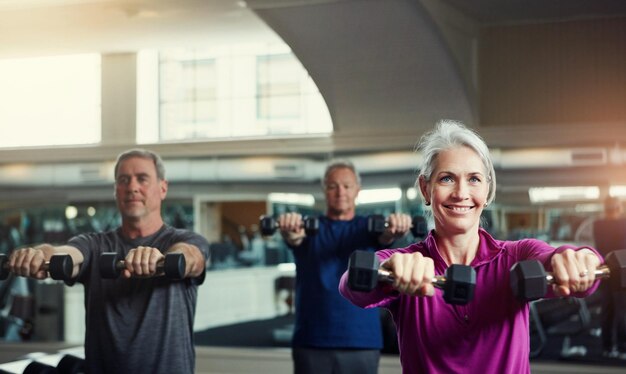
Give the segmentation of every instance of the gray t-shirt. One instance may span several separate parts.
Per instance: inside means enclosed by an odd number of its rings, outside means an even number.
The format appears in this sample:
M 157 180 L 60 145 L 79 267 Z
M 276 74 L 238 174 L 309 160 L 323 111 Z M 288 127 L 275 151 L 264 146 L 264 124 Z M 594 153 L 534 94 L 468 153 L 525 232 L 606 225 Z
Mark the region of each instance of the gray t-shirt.
M 197 299 L 197 287 L 204 279 L 204 273 L 195 279 L 171 280 L 164 277 L 103 279 L 100 275 L 98 261 L 102 252 L 116 252 L 124 258 L 130 250 L 139 246 L 149 246 L 165 251 L 173 244 L 183 242 L 197 246 L 207 259 L 209 255 L 208 242 L 198 234 L 164 225 L 160 230 L 151 236 L 132 240 L 123 237 L 120 229 L 108 232 L 84 234 L 71 238 L 68 244 L 80 250 L 85 258 L 76 281 L 84 284 L 86 317 L 85 352 L 88 373 L 193 373 L 195 368 L 195 354 L 193 338 L 193 324 Z

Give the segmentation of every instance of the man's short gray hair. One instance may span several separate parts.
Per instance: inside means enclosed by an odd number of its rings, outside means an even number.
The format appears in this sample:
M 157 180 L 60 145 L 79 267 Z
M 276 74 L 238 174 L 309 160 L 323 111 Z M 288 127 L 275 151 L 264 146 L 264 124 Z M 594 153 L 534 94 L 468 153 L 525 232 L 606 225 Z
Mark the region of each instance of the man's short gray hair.
M 157 178 L 160 180 L 165 180 L 165 168 L 162 160 L 159 155 L 154 152 L 144 149 L 136 148 L 125 151 L 118 155 L 114 171 L 114 176 L 116 180 L 120 163 L 128 159 L 136 157 L 141 158 L 152 160 L 155 166 L 157 174 Z
M 321 182 L 323 188 L 325 188 L 328 176 L 336 169 L 349 169 L 354 173 L 356 177 L 357 185 L 361 186 L 361 178 L 354 165 L 351 161 L 344 159 L 336 159 L 329 162 L 325 170 L 323 178 Z

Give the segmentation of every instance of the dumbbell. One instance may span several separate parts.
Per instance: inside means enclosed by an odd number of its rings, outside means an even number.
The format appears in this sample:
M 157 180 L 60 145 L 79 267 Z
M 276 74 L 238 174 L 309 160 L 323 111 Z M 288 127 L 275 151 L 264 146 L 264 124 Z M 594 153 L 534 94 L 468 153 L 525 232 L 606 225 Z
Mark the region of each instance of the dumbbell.
M 260 231 L 263 236 L 269 236 L 273 235 L 278 228 L 280 228 L 277 221 L 274 217 L 268 216 L 261 216 L 260 221 Z M 302 223 L 301 227 L 303 227 L 307 235 L 315 235 L 319 230 L 319 221 L 317 217 L 303 217 Z
M 66 354 L 62 358 L 56 366 L 59 374 L 78 374 L 86 372 L 85 364 L 85 360 L 74 355 Z
M 547 286 L 556 283 L 553 274 L 546 272 L 541 262 L 537 260 L 526 260 L 518 262 L 511 267 L 510 272 L 510 285 L 514 295 L 519 299 L 523 301 L 529 301 L 544 297 L 547 291 Z M 622 289 L 626 288 L 626 250 L 623 249 L 609 253 L 605 260 L 605 265 L 601 266 L 596 269 L 594 274 L 596 278 L 610 278 L 611 286 L 617 289 Z
M 58 369 L 54 366 L 43 363 L 37 361 L 33 361 L 27 365 L 22 374 L 57 374 L 59 373 Z
M 167 278 L 174 279 L 180 279 L 184 278 L 186 265 L 184 255 L 180 253 L 167 253 L 163 259 L 157 262 L 157 273 L 163 273 Z M 111 279 L 120 277 L 122 271 L 126 268 L 125 261 L 122 256 L 115 252 L 105 252 L 100 255 L 99 262 L 99 268 L 102 278 Z
M 373 233 L 379 235 L 383 233 L 385 229 L 389 227 L 389 221 L 382 215 L 375 214 L 368 217 L 368 232 Z M 415 238 L 426 236 L 428 233 L 426 221 L 423 216 L 416 215 L 412 219 L 411 232 Z
M 85 360 L 81 358 L 69 354 L 65 354 L 61 359 L 56 366 L 57 367 L 37 361 L 33 361 L 27 365 L 23 372 L 23 374 L 73 374 L 85 373 Z
M 394 280 L 390 272 L 380 268 L 380 264 L 377 256 L 373 252 L 357 250 L 351 254 L 349 261 L 348 274 L 348 285 L 353 291 L 368 292 L 376 288 L 378 282 L 385 282 L 392 283 Z M 446 271 L 445 275 L 441 276 L 435 276 L 432 280 L 433 287 L 443 289 L 443 298 L 447 303 L 452 304 L 464 305 L 473 299 L 476 282 L 476 273 L 472 266 L 453 264 Z
M 70 255 L 66 254 L 56 254 L 50 257 L 50 261 L 45 261 L 40 270 L 48 272 L 51 278 L 57 280 L 70 280 L 73 272 L 73 261 Z M 6 280 L 10 272 L 9 267 L 9 257 L 4 254 L 0 254 L 0 280 Z

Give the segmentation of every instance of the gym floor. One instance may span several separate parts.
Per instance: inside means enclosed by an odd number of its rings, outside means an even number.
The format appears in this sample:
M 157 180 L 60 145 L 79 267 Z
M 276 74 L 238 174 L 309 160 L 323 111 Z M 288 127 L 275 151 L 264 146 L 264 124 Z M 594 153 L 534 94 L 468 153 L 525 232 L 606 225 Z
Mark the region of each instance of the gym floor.
M 226 374 L 263 373 L 292 374 L 291 352 L 289 346 L 289 327 L 293 325 L 293 314 L 271 319 L 242 323 L 210 329 L 195 333 L 195 339 L 197 356 L 196 365 L 196 373 Z M 571 374 L 617 374 L 626 372 L 626 361 L 601 357 L 600 338 L 591 334 L 588 331 L 571 337 L 570 345 L 574 352 L 579 352 L 581 347 L 585 347 L 587 353 L 583 356 L 572 356 L 565 358 L 561 355 L 564 337 L 550 334 L 546 346 L 539 356 L 531 360 L 531 369 L 534 374 L 566 373 Z M 64 343 L 3 343 L 0 352 L 0 369 L 8 370 L 21 358 L 34 352 L 57 353 L 64 349 L 81 349 Z M 378 374 L 400 374 L 401 368 L 397 354 L 393 353 L 393 347 L 387 347 L 381 358 Z
M 626 360 L 614 359 L 602 357 L 600 337 L 593 335 L 588 331 L 570 337 L 570 350 L 574 354 L 568 357 L 562 357 L 562 350 L 565 337 L 549 335 L 547 344 L 539 356 L 530 360 L 534 373 L 626 373 Z M 272 319 L 248 322 L 214 328 L 195 333 L 195 342 L 197 347 L 238 347 L 247 349 L 257 348 L 260 352 L 268 352 L 268 348 L 283 349 L 288 351 L 289 341 L 283 338 L 286 330 L 293 325 L 293 315 L 286 315 Z M 397 372 L 393 367 L 397 360 L 397 355 L 392 352 L 393 348 L 386 347 L 383 357 L 383 364 L 393 372 L 400 373 L 399 361 L 397 365 Z M 585 348 L 586 354 L 578 355 L 581 351 L 581 347 Z M 288 360 L 290 355 L 286 353 Z

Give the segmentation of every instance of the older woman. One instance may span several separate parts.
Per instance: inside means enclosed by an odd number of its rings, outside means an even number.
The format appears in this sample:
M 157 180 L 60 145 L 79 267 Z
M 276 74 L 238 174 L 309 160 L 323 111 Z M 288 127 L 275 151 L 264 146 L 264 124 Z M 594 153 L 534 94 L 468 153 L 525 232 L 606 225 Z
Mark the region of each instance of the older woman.
M 426 205 L 431 207 L 435 227 L 424 241 L 405 248 L 384 250 L 377 252 L 382 267 L 391 272 L 395 280 L 391 287 L 378 287 L 370 292 L 354 292 L 347 286 L 347 272 L 342 277 L 339 288 L 342 295 L 361 308 L 384 307 L 391 310 L 397 329 L 403 373 L 529 373 L 529 323 L 528 304 L 515 298 L 509 286 L 509 270 L 519 260 L 538 259 L 547 270 L 554 273 L 556 283 L 547 296 L 587 295 L 596 289 L 594 271 L 601 263 L 602 258 L 595 250 L 585 247 L 566 246 L 555 248 L 540 240 L 532 239 L 505 241 L 496 240 L 480 227 L 480 219 L 483 209 L 494 200 L 496 187 L 494 169 L 487 146 L 477 134 L 460 123 L 452 121 L 440 121 L 434 130 L 422 136 L 418 149 L 423 153 L 423 162 L 417 182 Z M 451 264 L 469 265 L 476 270 L 476 284 L 474 300 L 467 305 L 453 305 L 445 303 L 440 292 L 436 293 L 431 281 L 436 274 L 443 274 Z

